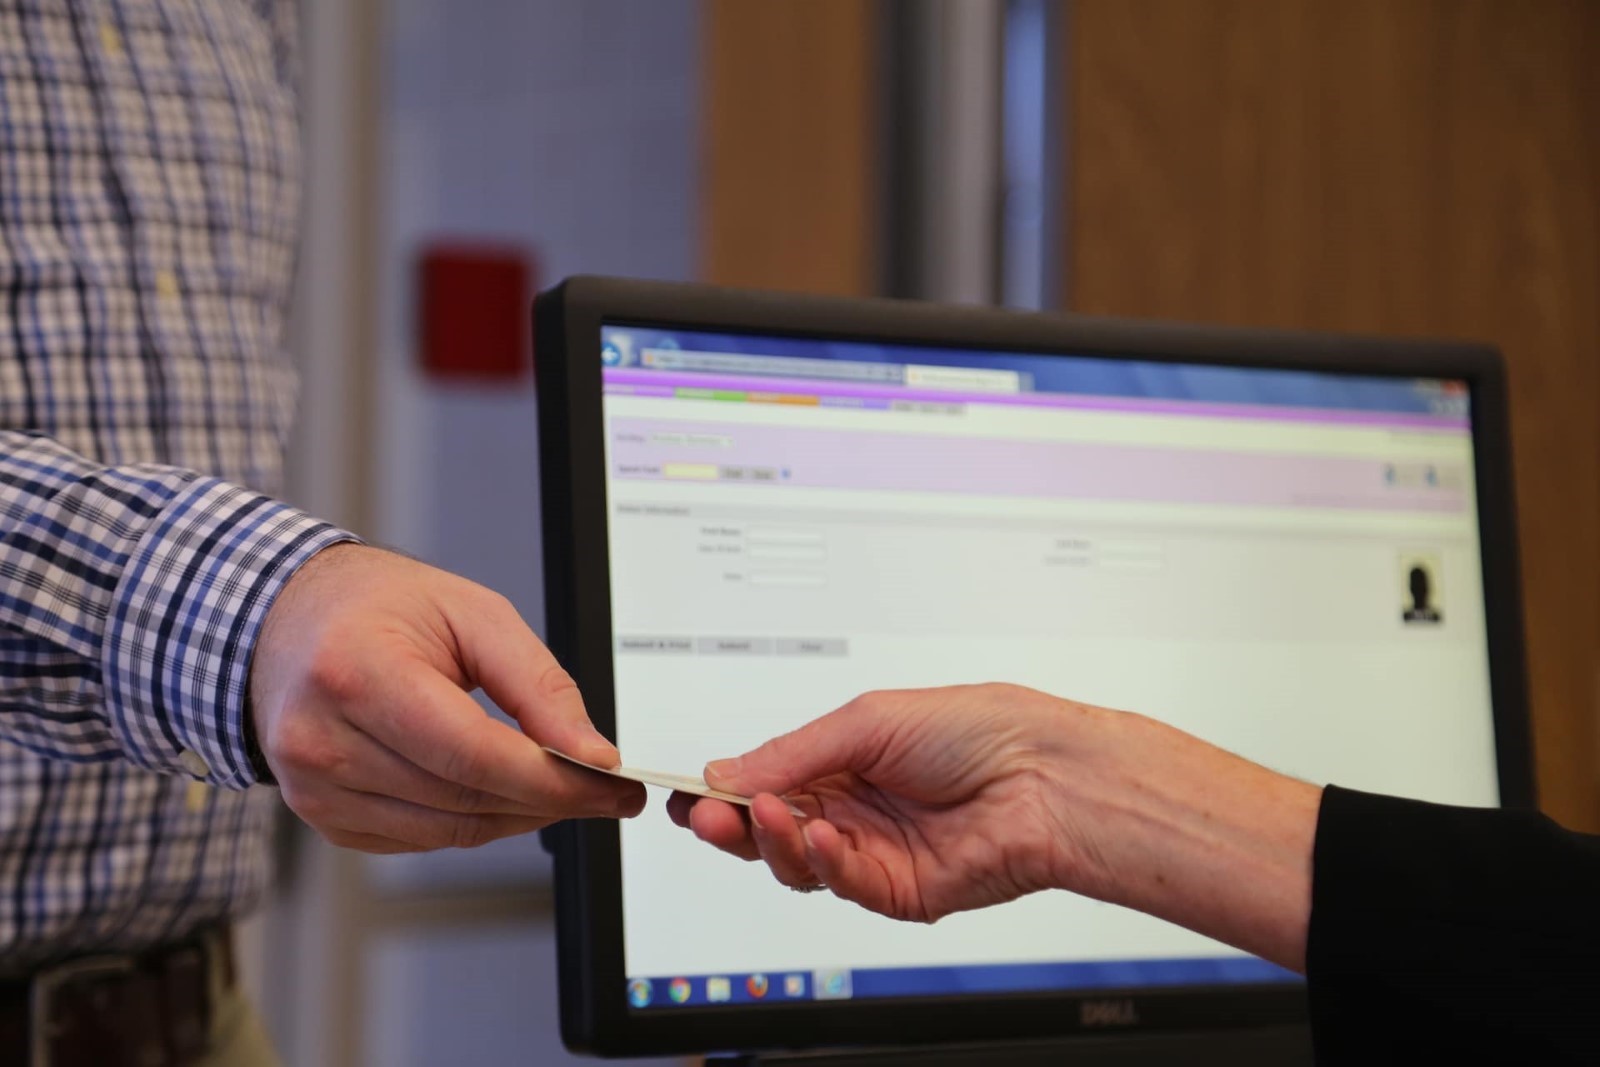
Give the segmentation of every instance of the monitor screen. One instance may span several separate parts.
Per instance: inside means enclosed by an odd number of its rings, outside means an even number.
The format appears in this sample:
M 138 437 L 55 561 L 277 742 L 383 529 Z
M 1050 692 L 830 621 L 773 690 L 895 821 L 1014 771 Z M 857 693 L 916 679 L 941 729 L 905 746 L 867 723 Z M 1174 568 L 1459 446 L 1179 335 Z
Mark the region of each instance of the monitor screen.
M 1181 363 L 1077 352 L 1000 351 L 609 320 L 599 328 L 616 741 L 629 764 L 691 773 L 800 725 L 869 690 L 1002 680 L 1158 718 L 1268 766 L 1315 781 L 1475 806 L 1499 803 L 1469 383 L 1461 380 Z M 926 926 L 894 922 L 830 897 L 793 895 L 763 868 L 716 853 L 661 817 L 644 817 L 620 828 L 624 977 L 613 993 L 638 1014 L 800 1002 L 1298 982 L 1283 969 L 1157 919 L 1067 893 L 1047 893 Z

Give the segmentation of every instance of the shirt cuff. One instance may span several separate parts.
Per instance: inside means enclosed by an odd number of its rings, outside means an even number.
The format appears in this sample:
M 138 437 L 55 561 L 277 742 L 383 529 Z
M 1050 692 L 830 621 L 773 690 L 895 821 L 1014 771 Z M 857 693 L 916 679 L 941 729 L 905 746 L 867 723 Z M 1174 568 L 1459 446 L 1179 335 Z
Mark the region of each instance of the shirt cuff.
M 332 544 L 359 540 L 354 535 L 259 494 L 214 479 L 197 479 L 170 501 L 140 541 L 115 593 L 107 625 L 103 669 L 112 725 L 129 760 L 154 771 L 187 775 L 225 788 L 244 789 L 262 779 L 252 760 L 246 711 L 252 658 L 265 615 L 283 587 L 307 559 Z

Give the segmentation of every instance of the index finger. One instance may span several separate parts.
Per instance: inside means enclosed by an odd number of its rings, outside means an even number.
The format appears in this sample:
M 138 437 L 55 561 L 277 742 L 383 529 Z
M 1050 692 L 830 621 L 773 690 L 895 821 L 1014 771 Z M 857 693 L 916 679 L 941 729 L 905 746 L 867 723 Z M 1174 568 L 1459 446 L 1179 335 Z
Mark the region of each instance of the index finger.
M 777 737 L 738 758 L 709 762 L 704 771 L 705 780 L 714 787 L 747 795 L 768 792 L 781 796 L 813 781 L 841 771 L 866 769 L 880 756 L 884 746 L 882 702 L 876 694 L 867 694 L 786 734 Z
M 463 690 L 429 667 L 391 673 L 359 714 L 358 727 L 425 770 L 455 783 L 514 800 L 557 818 L 632 816 L 643 807 L 645 792 L 641 785 L 588 772 L 552 757 L 521 732 L 490 716 Z
M 507 599 L 494 594 L 487 610 L 467 613 L 462 619 L 453 611 L 450 621 L 456 635 L 460 660 L 469 677 L 501 708 L 514 718 L 528 737 L 593 765 L 613 768 L 621 763 L 618 751 L 593 726 L 576 685 Z

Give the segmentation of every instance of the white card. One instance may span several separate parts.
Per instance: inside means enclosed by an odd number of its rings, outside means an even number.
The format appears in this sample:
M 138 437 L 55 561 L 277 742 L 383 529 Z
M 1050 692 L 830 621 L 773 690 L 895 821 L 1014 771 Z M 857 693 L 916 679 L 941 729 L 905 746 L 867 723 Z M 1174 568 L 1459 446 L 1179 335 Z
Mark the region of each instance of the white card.
M 543 746 L 545 751 L 570 763 L 611 776 L 719 800 L 748 807 L 751 803 L 751 798 L 715 789 L 707 785 L 702 778 L 626 767 L 606 768 L 584 762 L 547 746 Z M 804 813 L 791 804 L 787 804 L 790 813 L 797 817 L 804 817 Z

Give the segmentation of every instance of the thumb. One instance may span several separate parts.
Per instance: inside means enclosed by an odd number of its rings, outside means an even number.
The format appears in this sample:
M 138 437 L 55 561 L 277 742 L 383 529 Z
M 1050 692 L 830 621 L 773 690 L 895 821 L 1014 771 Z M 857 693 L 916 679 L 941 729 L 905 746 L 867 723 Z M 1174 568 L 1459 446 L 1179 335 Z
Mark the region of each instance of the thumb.
M 608 769 L 621 765 L 618 749 L 593 726 L 574 681 L 508 602 L 498 596 L 492 610 L 473 612 L 463 621 L 452 617 L 452 627 L 456 632 L 463 666 L 494 703 L 513 717 L 528 738 L 582 761 Z
M 771 740 L 738 758 L 710 762 L 705 769 L 706 782 L 713 787 L 747 796 L 765 792 L 782 795 L 814 780 L 845 771 L 866 771 L 877 761 L 882 749 L 884 715 L 869 695 L 858 699 L 791 732 Z

